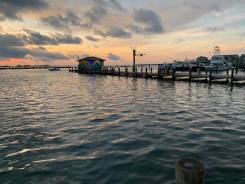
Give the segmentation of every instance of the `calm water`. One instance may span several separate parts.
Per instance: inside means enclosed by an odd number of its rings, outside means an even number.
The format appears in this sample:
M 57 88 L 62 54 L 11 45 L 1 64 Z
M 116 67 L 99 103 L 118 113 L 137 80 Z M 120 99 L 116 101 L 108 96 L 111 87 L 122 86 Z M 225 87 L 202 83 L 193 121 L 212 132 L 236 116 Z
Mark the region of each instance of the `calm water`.
M 236 87 L 231 91 L 230 86 L 220 85 L 214 85 L 210 86 L 205 84 L 178 82 L 174 83 L 151 80 L 99 76 L 99 77 L 79 75 L 65 71 L 57 72 L 52 72 L 41 70 L 31 71 L 0 71 L 0 184 L 7 184 L 59 183 L 66 184 L 115 184 L 119 183 L 126 184 L 160 183 L 169 184 L 174 184 L 175 162 L 181 158 L 192 157 L 202 161 L 207 169 L 207 184 L 234 184 L 245 184 L 245 87 Z

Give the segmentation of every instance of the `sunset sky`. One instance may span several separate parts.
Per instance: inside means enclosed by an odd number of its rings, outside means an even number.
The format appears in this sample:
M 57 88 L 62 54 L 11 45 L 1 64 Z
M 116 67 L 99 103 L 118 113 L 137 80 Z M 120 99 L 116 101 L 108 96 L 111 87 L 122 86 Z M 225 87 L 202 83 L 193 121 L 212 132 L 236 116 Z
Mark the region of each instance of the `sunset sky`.
M 76 64 L 76 59 L 90 55 L 101 57 L 107 60 L 107 64 L 127 64 L 131 63 L 132 55 L 130 48 L 132 46 L 145 53 L 144 57 L 138 59 L 137 63 L 159 63 L 170 62 L 175 59 L 180 60 L 187 58 L 191 59 L 201 55 L 211 57 L 213 53 L 213 48 L 218 44 L 221 48 L 223 54 L 240 54 L 245 53 L 245 0 L 161 0 L 81 0 L 0 0 L 0 65 L 33 64 L 62 64 L 67 65 Z

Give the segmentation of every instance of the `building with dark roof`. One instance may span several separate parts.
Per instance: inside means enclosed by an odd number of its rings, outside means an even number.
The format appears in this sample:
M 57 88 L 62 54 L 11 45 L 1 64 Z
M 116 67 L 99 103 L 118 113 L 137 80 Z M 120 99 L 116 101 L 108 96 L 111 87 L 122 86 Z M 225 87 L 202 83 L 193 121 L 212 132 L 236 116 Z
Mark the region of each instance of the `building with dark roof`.
M 93 73 L 101 71 L 103 66 L 104 66 L 104 64 L 105 60 L 97 57 L 86 57 L 78 60 L 79 63 L 78 68 L 78 72 L 81 73 Z

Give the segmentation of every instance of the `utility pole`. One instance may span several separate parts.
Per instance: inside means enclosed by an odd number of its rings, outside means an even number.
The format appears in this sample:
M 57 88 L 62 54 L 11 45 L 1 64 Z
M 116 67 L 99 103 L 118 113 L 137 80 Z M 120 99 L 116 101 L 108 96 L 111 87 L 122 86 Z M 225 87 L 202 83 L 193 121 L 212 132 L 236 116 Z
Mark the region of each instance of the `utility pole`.
M 133 49 L 133 73 L 135 73 L 136 69 L 136 49 Z
M 131 48 L 133 51 L 133 73 L 137 72 L 136 71 L 136 56 L 140 56 L 141 57 L 147 54 L 142 53 L 138 51 L 137 51 L 135 47 L 131 47 Z

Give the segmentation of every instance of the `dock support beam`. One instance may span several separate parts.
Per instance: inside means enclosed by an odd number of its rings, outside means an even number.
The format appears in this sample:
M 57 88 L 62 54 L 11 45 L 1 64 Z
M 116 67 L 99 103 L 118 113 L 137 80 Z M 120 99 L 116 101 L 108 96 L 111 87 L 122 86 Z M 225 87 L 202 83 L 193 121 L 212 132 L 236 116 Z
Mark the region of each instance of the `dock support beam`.
M 205 80 L 207 84 L 208 81 L 208 71 L 206 67 L 205 76 Z
M 231 80 L 231 85 L 235 84 L 234 83 L 234 68 L 232 67 Z
M 193 159 L 183 159 L 179 161 L 178 161 L 176 165 L 176 184 L 204 184 L 205 180 L 205 171 L 204 167 L 200 162 Z
M 229 69 L 228 67 L 226 72 L 227 76 L 226 82 L 228 85 L 229 81 Z
M 213 71 L 211 67 L 209 77 L 209 82 L 211 85 L 212 81 L 212 77 Z
M 172 80 L 175 81 L 176 77 L 175 76 L 176 70 L 174 69 L 172 69 Z
M 192 68 L 190 66 L 189 71 L 189 82 L 193 81 L 192 80 Z

